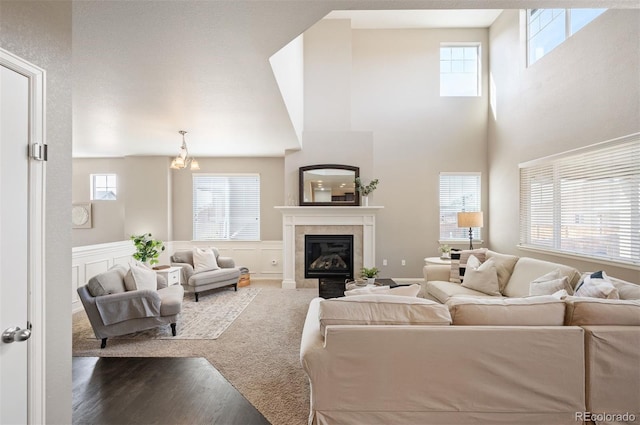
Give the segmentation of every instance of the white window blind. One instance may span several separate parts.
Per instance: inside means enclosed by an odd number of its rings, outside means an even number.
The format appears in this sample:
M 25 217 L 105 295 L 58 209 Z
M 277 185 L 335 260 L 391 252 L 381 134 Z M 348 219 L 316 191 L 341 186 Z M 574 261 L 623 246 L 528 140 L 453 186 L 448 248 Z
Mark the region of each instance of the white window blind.
M 635 265 L 640 265 L 640 133 L 562 154 L 526 163 L 520 165 L 520 244 L 524 246 Z
M 481 173 L 456 173 L 442 172 L 440 175 L 440 187 L 439 191 L 440 209 L 440 241 L 453 240 L 469 240 L 468 228 L 459 228 L 457 225 L 457 213 L 462 211 L 469 212 L 474 212 L 481 211 Z M 476 241 L 481 239 L 481 228 L 473 228 L 473 237 Z
M 256 174 L 193 174 L 193 240 L 260 240 L 260 176 Z

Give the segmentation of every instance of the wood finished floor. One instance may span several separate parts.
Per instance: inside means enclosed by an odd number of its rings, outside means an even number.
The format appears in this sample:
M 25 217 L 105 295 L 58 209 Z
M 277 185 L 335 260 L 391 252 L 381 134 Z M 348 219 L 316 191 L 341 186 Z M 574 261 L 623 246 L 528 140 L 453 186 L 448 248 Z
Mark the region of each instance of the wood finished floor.
M 73 357 L 73 424 L 206 424 L 229 425 L 269 425 L 268 421 L 204 358 L 189 358 Z

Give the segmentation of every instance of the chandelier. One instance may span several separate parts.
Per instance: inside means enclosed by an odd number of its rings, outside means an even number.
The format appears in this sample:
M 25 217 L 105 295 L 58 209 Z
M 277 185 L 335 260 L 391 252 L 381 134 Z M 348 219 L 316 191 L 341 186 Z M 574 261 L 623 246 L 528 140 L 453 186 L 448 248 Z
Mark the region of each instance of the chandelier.
M 179 154 L 172 160 L 170 168 L 173 169 L 184 169 L 188 167 L 192 170 L 199 170 L 200 168 L 198 162 L 193 157 L 189 155 L 184 135 L 188 132 L 181 129 L 178 133 L 182 135 L 182 144 L 179 151 Z

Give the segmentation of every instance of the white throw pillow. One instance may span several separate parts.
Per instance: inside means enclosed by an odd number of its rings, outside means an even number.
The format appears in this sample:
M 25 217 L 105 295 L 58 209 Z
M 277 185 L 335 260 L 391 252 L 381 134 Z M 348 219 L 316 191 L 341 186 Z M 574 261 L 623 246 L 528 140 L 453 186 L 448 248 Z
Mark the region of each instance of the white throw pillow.
M 467 261 L 467 265 L 462 286 L 471 289 L 490 295 L 495 296 L 500 296 L 499 285 L 496 267 L 493 259 L 489 259 L 477 267 L 472 267 L 471 264 L 478 264 L 481 262 L 472 254 Z
M 561 290 L 565 290 L 569 296 L 573 294 L 573 289 L 569 283 L 567 276 L 561 276 L 560 270 L 558 269 L 537 278 L 529 284 L 529 296 L 551 295 Z
M 388 286 L 377 286 L 360 288 L 356 288 L 345 292 L 345 296 L 361 295 L 366 294 L 377 294 L 396 295 L 403 296 L 416 297 L 420 290 L 421 286 L 418 284 L 414 284 L 406 286 L 399 286 L 392 288 Z
M 135 264 L 132 264 L 124 279 L 125 286 L 127 291 L 140 290 L 144 290 L 144 289 L 156 291 L 157 289 L 157 277 L 155 272 L 147 267 Z
M 584 275 L 582 282 L 578 284 L 574 295 L 578 297 L 586 297 L 610 299 L 619 299 L 619 294 L 617 288 L 612 283 L 604 271 L 600 271 Z
M 218 270 L 219 268 L 215 256 L 215 254 L 212 249 L 202 249 L 195 247 L 197 248 L 193 248 L 193 253 L 194 273 L 198 273 L 206 271 Z

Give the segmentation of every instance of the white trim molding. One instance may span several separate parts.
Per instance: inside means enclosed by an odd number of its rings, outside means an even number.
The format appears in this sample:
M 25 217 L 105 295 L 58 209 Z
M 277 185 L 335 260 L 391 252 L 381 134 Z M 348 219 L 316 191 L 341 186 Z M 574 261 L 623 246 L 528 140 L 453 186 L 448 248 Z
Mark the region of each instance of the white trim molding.
M 375 267 L 375 222 L 376 214 L 383 206 L 355 207 L 349 207 L 343 206 L 339 207 L 329 206 L 314 207 L 310 206 L 299 207 L 293 206 L 275 206 L 283 214 L 283 275 L 282 288 L 294 289 L 297 287 L 296 280 L 296 266 L 295 257 L 296 249 L 295 226 L 363 226 L 363 256 L 362 261 L 363 267 Z

